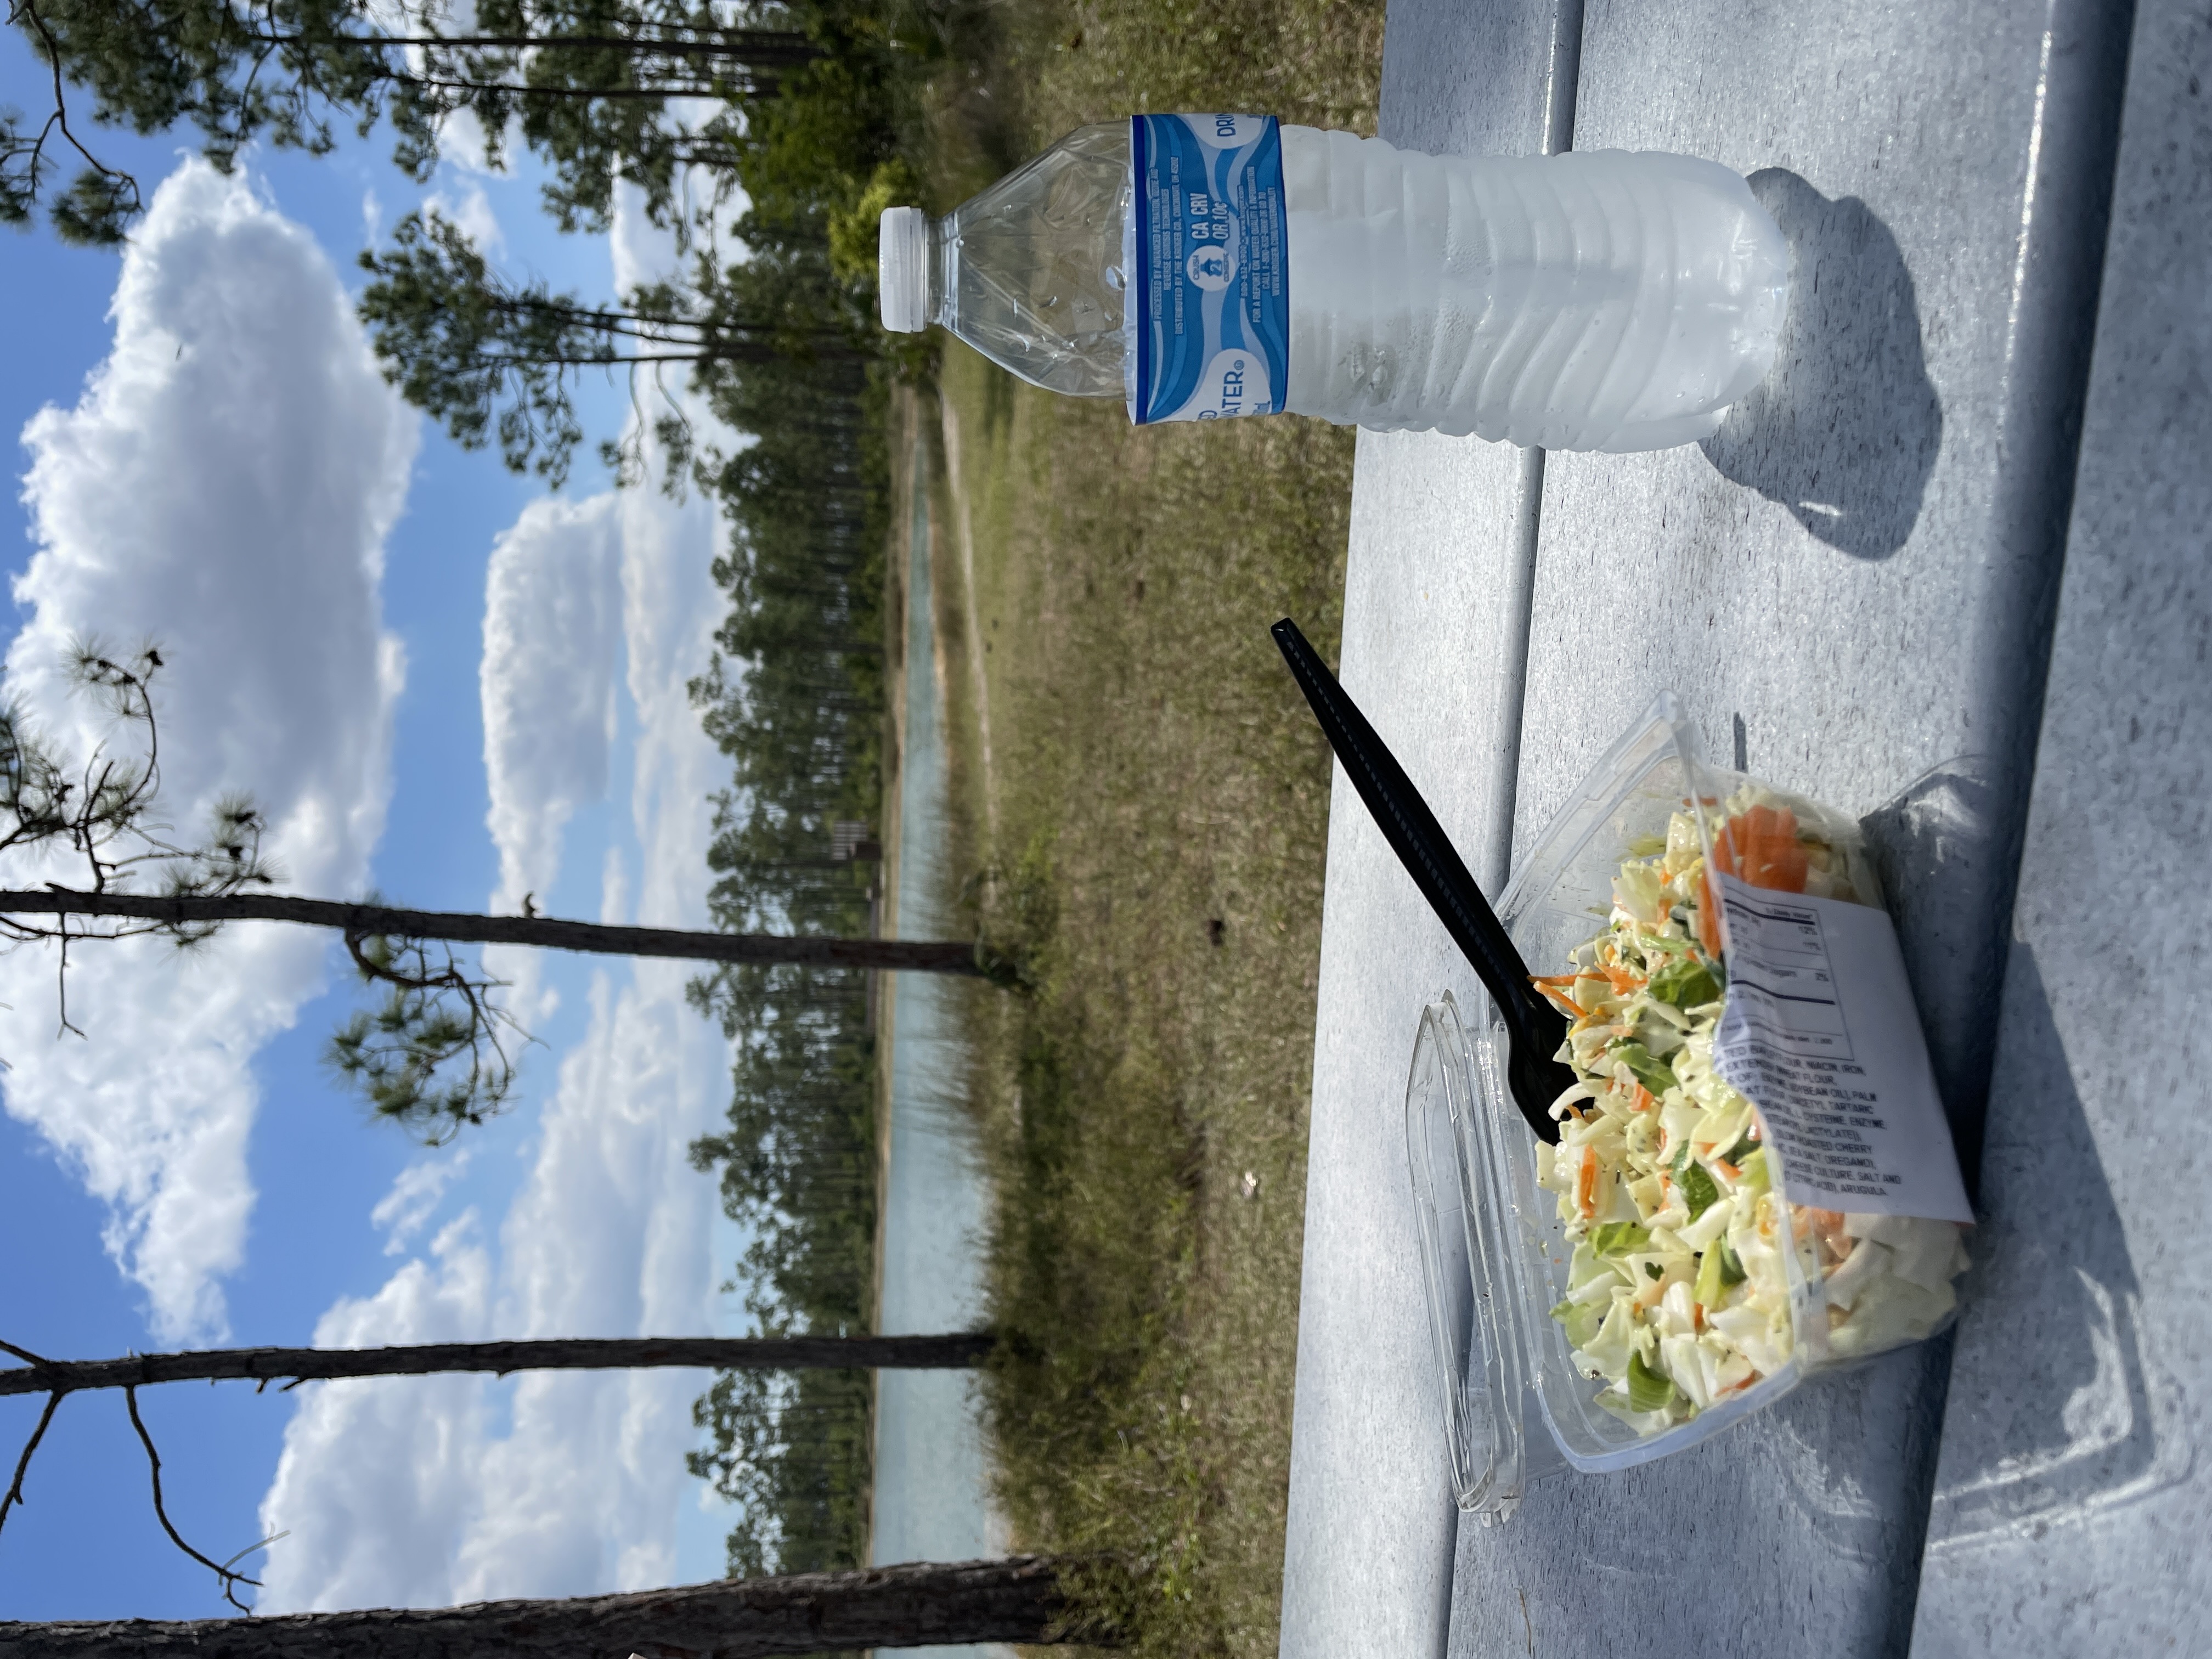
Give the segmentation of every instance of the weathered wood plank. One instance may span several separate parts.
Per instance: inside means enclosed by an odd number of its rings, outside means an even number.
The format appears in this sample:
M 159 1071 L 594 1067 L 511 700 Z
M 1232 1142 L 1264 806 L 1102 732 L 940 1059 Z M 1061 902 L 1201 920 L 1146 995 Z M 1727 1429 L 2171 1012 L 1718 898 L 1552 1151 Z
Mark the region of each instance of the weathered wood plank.
M 2212 1472 L 2200 1455 L 2202 1379 L 2212 1375 L 2212 1289 L 2196 1261 L 2212 1159 L 2190 1124 L 2205 1115 L 2212 1041 L 2197 1006 L 2212 914 L 2203 868 L 2212 817 L 2212 16 L 2179 0 L 2139 0 L 2094 366 L 1993 1079 L 1975 1274 L 1958 1338 L 1913 1647 L 1926 1656 L 2201 1651 L 2212 1633 L 2212 1577 L 2201 1545 L 2212 1522 Z
M 1420 1007 L 1447 985 L 1468 996 L 1473 979 L 1339 773 L 1332 805 L 1319 997 L 1281 1646 L 1285 1659 L 1414 1659 L 1442 1651 L 1457 1516 L 1446 1480 L 1438 1388 L 1431 1370 L 1406 1165 L 1401 1097 Z M 1531 465 L 1518 452 L 1468 441 L 1362 434 L 1355 479 L 1341 664 L 1342 678 L 1401 756 L 1480 878 L 1493 886 L 1504 869 L 1531 538 Z M 1560 10 L 1552 0 L 1393 7 L 1385 46 L 1382 134 L 1399 144 L 1442 153 L 1527 153 L 1541 149 L 1553 111 L 1552 69 Z
M 1973 1157 L 2069 491 L 2102 233 L 2126 15 L 1964 0 L 1940 7 L 1877 0 L 1818 8 L 1592 0 L 1583 34 L 1575 148 L 1659 148 L 1709 155 L 1753 176 L 1798 256 L 1790 332 L 1778 374 L 1708 445 L 1646 457 L 1552 456 L 1544 478 L 1515 839 L 1525 846 L 1623 724 L 1663 686 L 1680 691 L 1717 756 L 1869 817 L 1883 844 L 1909 961 L 1961 1148 Z M 1630 1638 L 1643 1654 L 1899 1653 L 1909 1640 L 1949 1344 L 1939 1341 L 1819 1383 L 1707 1446 L 1629 1476 L 1543 1482 L 1504 1528 L 1462 1530 L 1451 1648 L 1464 1654 L 1614 1655 Z

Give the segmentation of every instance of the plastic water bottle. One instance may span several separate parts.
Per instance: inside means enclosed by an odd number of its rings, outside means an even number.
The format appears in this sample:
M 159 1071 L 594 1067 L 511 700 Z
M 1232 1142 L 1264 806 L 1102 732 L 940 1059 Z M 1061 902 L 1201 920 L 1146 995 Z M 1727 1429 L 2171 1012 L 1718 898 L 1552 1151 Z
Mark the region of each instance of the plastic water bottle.
M 1737 173 L 1710 161 L 1663 154 L 1597 151 L 1534 158 L 1442 158 L 1258 116 L 1147 116 L 1081 129 L 937 222 L 911 207 L 890 210 L 880 222 L 881 307 L 886 328 L 915 332 L 936 322 L 1024 380 L 1070 395 L 1124 398 L 1136 422 L 1290 411 L 1378 429 L 1429 429 L 1555 449 L 1644 451 L 1702 439 L 1771 368 L 1788 294 L 1789 248 Z

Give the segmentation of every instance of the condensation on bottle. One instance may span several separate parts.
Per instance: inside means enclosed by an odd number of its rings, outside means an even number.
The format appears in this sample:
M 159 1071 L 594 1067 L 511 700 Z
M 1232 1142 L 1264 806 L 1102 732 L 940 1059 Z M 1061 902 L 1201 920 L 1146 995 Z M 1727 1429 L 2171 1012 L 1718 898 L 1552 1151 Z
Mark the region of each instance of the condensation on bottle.
M 1739 174 L 1714 162 L 1668 154 L 1595 151 L 1527 158 L 1430 156 L 1351 134 L 1278 125 L 1262 117 L 1147 117 L 1082 128 L 936 222 L 915 209 L 891 209 L 881 222 L 881 305 L 885 327 L 911 332 L 937 323 L 1025 381 L 1073 396 L 1123 398 L 1138 421 L 1285 410 L 1380 430 L 1426 429 L 1553 449 L 1625 452 L 1660 448 L 1705 438 L 1771 368 L 1789 291 L 1788 245 Z M 1165 413 L 1146 390 L 1181 351 L 1191 397 Z M 1204 320 L 1247 356 L 1185 346 Z M 1279 246 L 1269 246 L 1266 191 L 1279 187 Z M 1232 176 L 1224 158 L 1250 155 L 1276 172 Z M 1277 308 L 1279 380 L 1268 372 L 1269 305 Z M 1273 288 L 1252 275 L 1273 258 Z M 1217 294 L 1233 274 L 1250 289 Z

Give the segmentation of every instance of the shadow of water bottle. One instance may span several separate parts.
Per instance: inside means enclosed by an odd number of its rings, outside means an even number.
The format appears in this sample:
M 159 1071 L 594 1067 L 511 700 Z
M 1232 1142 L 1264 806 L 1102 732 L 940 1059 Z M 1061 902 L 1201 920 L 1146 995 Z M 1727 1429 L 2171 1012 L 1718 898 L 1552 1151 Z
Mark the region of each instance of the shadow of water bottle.
M 1917 522 L 1942 436 L 1942 410 L 1925 368 L 1915 288 L 1895 237 L 1857 198 L 1826 198 L 1798 174 L 1768 168 L 1748 177 L 1753 193 L 1775 218 L 1793 251 L 1791 295 L 1775 368 L 1761 385 L 1732 407 L 1719 431 L 1699 446 L 1717 471 L 1786 507 L 1816 538 L 1859 559 L 1887 558 L 1904 544 Z

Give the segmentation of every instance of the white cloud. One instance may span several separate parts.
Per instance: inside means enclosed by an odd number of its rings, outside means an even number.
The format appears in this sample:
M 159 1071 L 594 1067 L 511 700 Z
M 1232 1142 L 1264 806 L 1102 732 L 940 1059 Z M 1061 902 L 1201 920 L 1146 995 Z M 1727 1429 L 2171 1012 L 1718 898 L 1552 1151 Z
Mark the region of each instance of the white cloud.
M 388 799 L 391 711 L 404 675 L 398 643 L 381 629 L 379 594 L 384 539 L 404 501 L 416 425 L 380 377 L 334 270 L 308 234 L 263 203 L 243 178 L 226 179 L 194 160 L 164 182 L 123 265 L 112 310 L 115 345 L 74 410 L 44 409 L 23 434 L 33 459 L 24 492 L 38 548 L 15 592 L 30 614 L 6 659 L 8 689 L 63 746 L 82 756 L 109 733 L 94 709 L 70 696 L 62 670 L 71 636 L 94 632 L 123 644 L 155 636 L 170 664 L 160 687 L 164 807 L 187 836 L 221 793 L 242 787 L 257 795 L 271 826 L 268 847 L 300 890 L 341 894 L 362 885 Z M 244 1151 L 257 1100 L 252 1058 L 321 986 L 328 941 L 303 930 L 240 924 L 191 957 L 151 939 L 74 952 L 69 1009 L 89 1040 L 56 1036 L 52 957 L 27 949 L 0 963 L 0 1036 L 8 1111 L 37 1127 L 110 1212 L 107 1247 L 145 1291 L 157 1337 L 216 1338 L 226 1326 L 220 1278 L 240 1264 L 253 1194 Z M 18 866 L 4 872 L 10 884 L 81 871 Z
M 425 198 L 422 205 L 426 213 L 434 213 L 459 228 L 479 253 L 493 258 L 505 250 L 505 239 L 498 218 L 480 181 L 471 179 L 459 202 L 441 191 L 434 191 Z
M 480 1498 L 481 1455 L 493 1408 L 493 1385 L 481 1376 L 462 1375 L 308 1383 L 287 1430 L 284 1449 L 262 1514 L 286 1517 L 264 1528 L 264 1535 L 290 1530 L 270 1547 L 262 1605 L 279 1606 L 283 1588 L 307 1579 L 318 1586 L 319 1600 L 281 1604 L 330 1607 L 445 1604 L 453 1560 Z M 408 1261 L 372 1298 L 340 1300 L 317 1324 L 315 1346 L 337 1347 L 481 1340 L 488 1332 L 493 1292 L 492 1257 L 476 1236 L 473 1210 L 437 1235 L 428 1261 Z
M 600 924 L 607 926 L 629 926 L 630 891 L 627 861 L 620 846 L 611 845 L 606 848 L 602 867 Z
M 632 183 L 617 185 L 611 240 L 615 289 L 621 292 L 677 274 L 684 264 L 672 232 L 652 224 L 642 211 L 643 192 Z M 673 199 L 683 216 L 692 222 L 696 234 L 701 210 L 712 207 L 711 222 L 704 233 L 723 262 L 744 262 L 750 253 L 737 235 L 737 227 L 750 208 L 750 198 L 732 180 L 695 174 L 679 179 Z M 671 100 L 668 108 L 671 118 L 697 126 L 718 112 L 716 106 L 704 100 Z M 718 199 L 712 192 L 718 186 L 728 192 Z
M 507 1384 L 413 1377 L 310 1385 L 289 1425 L 278 1473 L 262 1508 L 264 1532 L 290 1534 L 270 1550 L 260 1607 L 269 1612 L 561 1595 L 665 1583 L 674 1570 L 674 1533 L 698 1372 L 528 1373 Z M 702 1332 L 714 1277 L 707 1244 L 714 1190 L 687 1165 L 684 1146 L 706 1127 L 726 1076 L 721 1048 L 683 1000 L 681 964 L 655 964 L 618 993 L 605 973 L 594 975 L 590 1033 L 563 1060 L 556 1097 L 545 1107 L 534 1168 L 501 1227 L 495 1268 L 457 1223 L 368 1301 L 340 1303 L 318 1327 L 317 1345 L 353 1346 L 526 1335 L 612 1335 Z
M 726 600 L 711 580 L 708 566 L 720 534 L 714 510 L 698 497 L 678 507 L 657 492 L 637 489 L 622 495 L 626 683 L 639 733 L 633 758 L 632 817 L 640 852 L 641 878 L 626 886 L 624 902 L 641 925 L 704 927 L 711 793 L 727 782 L 727 764 L 704 734 L 688 694 L 688 681 L 705 669 Z
M 592 1036 L 563 1066 L 560 1094 L 548 1111 L 542 1154 L 501 1231 L 514 1328 L 546 1335 L 704 1331 L 714 1267 L 706 1247 L 714 1191 L 687 1163 L 685 1145 L 705 1128 L 727 1077 L 721 1048 L 682 999 L 682 964 L 641 964 L 632 986 L 617 994 L 596 975 Z M 593 1375 L 526 1374 L 514 1387 L 512 1432 L 485 1448 L 483 1506 L 455 1561 L 452 1600 L 562 1595 L 665 1584 L 673 1572 L 676 1512 L 686 1480 L 682 1453 L 694 1440 L 689 1407 L 704 1382 L 697 1372 L 639 1372 Z
M 385 1255 L 401 1255 L 434 1214 L 449 1185 L 466 1169 L 473 1155 L 471 1147 L 440 1149 L 402 1170 L 386 1195 L 370 1212 L 371 1224 L 388 1230 Z
M 532 501 L 495 544 L 488 570 L 480 679 L 489 801 L 488 823 L 501 859 L 501 886 L 493 901 L 495 909 L 514 910 L 526 893 L 547 894 L 558 873 L 563 830 L 578 808 L 605 798 L 615 721 L 614 683 L 620 639 L 621 592 L 616 574 L 621 517 L 615 497 L 604 494 L 579 503 L 544 498 Z
M 536 1373 L 482 1389 L 415 1379 L 313 1386 L 289 1427 L 281 1471 L 263 1506 L 264 1530 L 293 1534 L 270 1549 L 260 1606 L 269 1611 L 568 1595 L 666 1583 L 673 1571 L 699 1372 Z M 371 1303 L 342 1304 L 346 1342 L 416 1342 L 465 1307 L 476 1336 L 700 1334 L 713 1329 L 714 1185 L 689 1167 L 687 1146 L 720 1116 L 728 1084 L 726 1046 L 683 998 L 688 963 L 641 962 L 592 975 L 586 1033 L 562 1059 L 553 1094 L 538 1115 L 529 1171 L 501 1227 L 489 1298 L 471 1304 L 474 1261 L 452 1244 L 404 1267 Z M 611 534 L 633 738 L 629 754 L 635 865 L 601 848 L 601 910 L 665 927 L 703 925 L 709 794 L 726 775 L 685 696 L 684 680 L 703 666 L 720 607 L 708 570 L 717 531 L 712 509 L 640 490 L 580 509 L 534 506 L 501 544 L 516 587 L 489 595 L 485 667 L 487 734 L 498 692 L 493 820 L 502 853 L 502 887 L 550 885 L 562 848 L 524 819 L 586 799 L 589 767 L 606 765 L 589 633 L 580 611 L 582 523 L 598 512 Z M 495 638 L 489 611 L 500 605 L 542 622 Z

